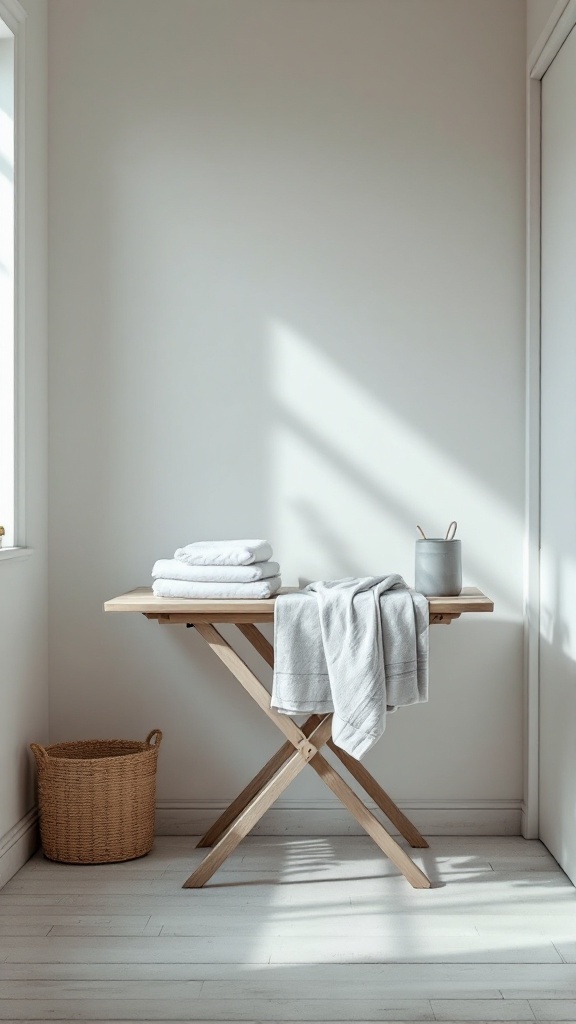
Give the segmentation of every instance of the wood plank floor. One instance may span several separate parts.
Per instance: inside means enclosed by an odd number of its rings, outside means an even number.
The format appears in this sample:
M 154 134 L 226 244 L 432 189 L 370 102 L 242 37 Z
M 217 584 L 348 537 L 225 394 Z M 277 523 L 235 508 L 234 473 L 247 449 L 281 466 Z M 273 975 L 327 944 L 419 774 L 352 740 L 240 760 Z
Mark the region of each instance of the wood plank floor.
M 119 865 L 88 867 L 52 864 L 37 854 L 0 892 L 0 1021 L 400 1021 L 477 1022 L 576 1021 L 576 891 L 542 844 L 513 837 L 432 838 L 430 850 L 414 851 L 415 860 L 435 882 L 432 890 L 413 890 L 370 840 L 359 837 L 249 837 L 204 889 L 183 891 L 180 885 L 202 857 L 191 837 L 160 837 L 149 857 Z

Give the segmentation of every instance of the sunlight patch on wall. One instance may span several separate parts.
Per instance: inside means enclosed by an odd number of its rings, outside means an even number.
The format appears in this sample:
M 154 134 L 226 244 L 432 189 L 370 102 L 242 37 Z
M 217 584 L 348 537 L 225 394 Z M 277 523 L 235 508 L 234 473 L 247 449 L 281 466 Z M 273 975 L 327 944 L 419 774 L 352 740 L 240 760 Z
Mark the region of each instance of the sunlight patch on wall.
M 453 517 L 459 521 L 464 545 L 464 581 L 486 588 L 499 603 L 500 617 L 515 598 L 508 592 L 506 567 L 512 550 L 519 549 L 522 527 L 518 517 L 496 493 L 386 407 L 384 380 L 381 402 L 290 325 L 274 320 L 268 329 L 275 417 L 271 438 L 272 494 L 274 540 L 287 584 L 301 579 L 400 572 L 413 585 L 415 524 L 421 523 L 430 536 L 439 535 Z
M 541 552 L 540 567 L 541 593 L 540 618 L 540 634 L 543 641 L 551 645 L 559 644 L 563 655 L 576 662 L 576 632 L 571 624 L 573 610 L 576 605 L 576 563 L 572 557 L 564 548 L 560 538 L 554 547 L 543 541 Z

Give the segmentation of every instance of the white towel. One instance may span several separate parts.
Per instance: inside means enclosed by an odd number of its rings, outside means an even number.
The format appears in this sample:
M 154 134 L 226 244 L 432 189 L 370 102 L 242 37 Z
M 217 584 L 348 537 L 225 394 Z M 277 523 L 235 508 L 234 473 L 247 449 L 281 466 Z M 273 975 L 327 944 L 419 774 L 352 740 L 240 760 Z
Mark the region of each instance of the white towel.
M 282 579 L 278 576 L 269 578 L 249 583 L 218 583 L 196 582 L 177 580 L 157 579 L 153 585 L 153 593 L 155 597 L 174 598 L 180 598 L 192 600 L 231 599 L 265 599 L 274 595 L 280 589 Z
M 190 565 L 176 559 L 162 559 L 155 562 L 151 575 L 154 578 L 195 582 L 222 583 L 249 583 L 279 575 L 280 567 L 277 562 L 267 561 L 254 563 L 248 566 L 213 565 L 203 566 Z
M 275 665 L 271 705 L 284 713 L 333 713 L 333 742 L 359 760 L 384 732 L 387 710 L 428 699 L 428 603 L 425 597 L 409 589 L 399 575 L 386 576 L 313 583 L 302 592 L 280 595 L 275 606 Z
M 227 541 L 207 541 L 195 542 L 176 550 L 174 558 L 190 565 L 248 565 L 270 559 L 273 553 L 271 545 L 266 540 L 229 540 Z

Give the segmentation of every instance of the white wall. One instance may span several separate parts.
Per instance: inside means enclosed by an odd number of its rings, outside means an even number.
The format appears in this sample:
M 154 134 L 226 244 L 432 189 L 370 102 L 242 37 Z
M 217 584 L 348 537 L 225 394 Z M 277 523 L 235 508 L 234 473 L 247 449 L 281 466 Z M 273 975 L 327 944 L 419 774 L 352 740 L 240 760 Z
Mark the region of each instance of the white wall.
M 555 7 L 560 7 L 558 0 L 527 0 L 527 17 L 526 22 L 527 54 L 529 56 L 545 27 Z
M 51 513 L 51 718 L 53 739 L 99 735 L 143 736 L 155 725 L 164 729 L 158 792 L 162 801 L 216 801 L 232 796 L 278 744 L 278 735 L 211 658 L 193 631 L 161 628 L 139 617 L 103 617 L 102 601 L 148 580 L 152 560 L 195 538 L 253 535 L 271 538 L 287 578 L 401 571 L 411 581 L 416 521 L 435 534 L 457 517 L 464 546 L 466 577 L 496 599 L 495 615 L 433 630 L 431 703 L 397 714 L 367 764 L 400 800 L 494 806 L 521 798 L 521 614 L 523 487 L 524 3 L 520 0 L 340 0 L 164 0 L 50 0 Z M 306 772 L 290 790 L 290 800 L 325 800 L 321 783 Z
M 34 806 L 33 766 L 28 747 L 30 740 L 46 741 L 48 737 L 47 649 L 47 347 L 46 322 L 46 44 L 47 22 L 45 0 L 25 0 L 27 49 L 26 56 L 26 156 L 25 199 L 26 217 L 25 388 L 26 540 L 35 552 L 26 560 L 0 560 L 0 609 L 2 665 L 2 702 L 0 720 L 0 883 L 4 882 L 19 865 L 29 840 L 27 812 Z

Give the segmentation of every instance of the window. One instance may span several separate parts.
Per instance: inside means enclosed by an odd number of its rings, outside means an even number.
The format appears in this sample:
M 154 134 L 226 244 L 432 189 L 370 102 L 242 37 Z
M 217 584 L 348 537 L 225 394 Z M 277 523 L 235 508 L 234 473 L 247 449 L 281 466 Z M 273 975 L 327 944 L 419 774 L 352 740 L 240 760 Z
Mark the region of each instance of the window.
M 16 529 L 16 447 L 15 424 L 16 419 L 15 334 L 15 255 L 14 120 L 15 44 L 14 35 L 0 17 L 0 538 L 3 550 L 17 544 Z

